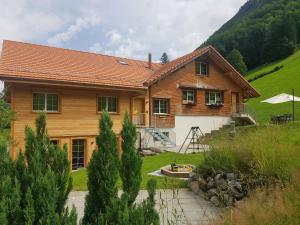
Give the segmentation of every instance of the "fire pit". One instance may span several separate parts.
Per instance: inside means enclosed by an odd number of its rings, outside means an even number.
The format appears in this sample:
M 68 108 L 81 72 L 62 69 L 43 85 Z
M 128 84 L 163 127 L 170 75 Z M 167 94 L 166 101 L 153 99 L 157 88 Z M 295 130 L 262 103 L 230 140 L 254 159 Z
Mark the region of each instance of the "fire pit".
M 187 165 L 171 163 L 173 164 L 166 166 L 162 168 L 161 169 L 161 173 L 167 176 L 175 177 L 180 178 L 189 178 L 190 173 L 193 171 L 193 166 L 191 165 Z

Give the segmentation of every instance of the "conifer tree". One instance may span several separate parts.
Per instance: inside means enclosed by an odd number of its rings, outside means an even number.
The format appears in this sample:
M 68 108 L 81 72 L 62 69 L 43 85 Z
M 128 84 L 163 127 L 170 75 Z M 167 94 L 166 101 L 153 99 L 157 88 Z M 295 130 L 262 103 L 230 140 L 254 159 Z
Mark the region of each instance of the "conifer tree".
M 123 128 L 121 132 L 122 142 L 122 152 L 121 163 L 120 174 L 123 186 L 123 191 L 127 193 L 128 197 L 128 203 L 130 207 L 135 200 L 137 196 L 139 191 L 142 178 L 141 171 L 142 165 L 142 161 L 139 155 L 136 151 L 135 145 L 136 139 L 136 129 L 129 117 L 127 112 L 124 117 Z
M 99 224 L 99 217 L 102 214 L 106 214 L 109 208 L 110 208 L 117 197 L 117 182 L 119 175 L 119 161 L 117 152 L 117 148 L 116 137 L 112 129 L 112 121 L 108 113 L 104 111 L 100 120 L 99 129 L 100 127 L 100 133 L 97 138 L 97 142 L 98 148 L 94 151 L 91 159 L 87 169 L 88 175 L 88 193 L 86 197 L 85 207 L 83 221 L 82 219 L 83 224 Z
M 40 114 L 36 121 L 36 133 L 31 129 L 27 127 L 25 132 L 26 136 L 26 144 L 25 155 L 20 151 L 19 155 L 16 161 L 12 163 L 10 158 L 6 152 L 2 151 L 2 156 L 6 156 L 4 160 L 0 160 L 0 221 L 7 224 L 30 225 L 75 225 L 77 220 L 74 208 L 71 212 L 64 208 L 65 203 L 70 190 L 70 164 L 68 160 L 66 151 L 52 145 L 46 131 L 46 119 L 44 114 Z M 6 176 L 2 176 L 4 171 L 6 171 Z M 7 165 L 2 169 L 2 165 Z
M 238 71 L 243 75 L 245 75 L 247 71 L 247 66 L 244 61 L 243 57 L 240 52 L 236 49 L 234 49 L 228 54 L 227 59 L 232 65 Z
M 23 214 L 24 212 L 24 225 L 33 225 L 35 220 L 35 217 L 34 202 L 30 187 L 27 191 L 26 191 L 24 207 Z
M 161 63 L 164 64 L 168 63 L 169 62 L 169 58 L 166 52 L 164 52 L 161 57 Z

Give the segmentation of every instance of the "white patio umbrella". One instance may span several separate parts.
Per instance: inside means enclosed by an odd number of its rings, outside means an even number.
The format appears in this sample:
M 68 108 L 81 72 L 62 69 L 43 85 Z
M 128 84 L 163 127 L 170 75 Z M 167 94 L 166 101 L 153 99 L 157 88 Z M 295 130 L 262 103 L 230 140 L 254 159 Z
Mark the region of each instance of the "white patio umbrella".
M 295 107 L 294 103 L 297 101 L 298 102 L 300 102 L 300 97 L 296 97 L 294 94 L 294 88 L 293 90 L 293 95 L 288 94 L 284 93 L 282 93 L 278 95 L 272 97 L 268 99 L 262 101 L 260 101 L 264 103 L 277 104 L 287 102 L 293 102 L 293 118 L 294 120 L 295 111 Z
M 300 97 L 298 97 L 284 93 L 277 95 L 268 99 L 261 101 L 261 102 L 273 104 L 277 104 L 286 102 L 295 101 L 300 101 Z

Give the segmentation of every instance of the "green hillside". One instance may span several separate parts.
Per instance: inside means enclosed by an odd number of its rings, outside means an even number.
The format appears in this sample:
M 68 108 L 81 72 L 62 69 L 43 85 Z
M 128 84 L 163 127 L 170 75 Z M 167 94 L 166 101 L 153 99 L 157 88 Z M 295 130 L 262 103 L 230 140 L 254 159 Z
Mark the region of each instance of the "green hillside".
M 250 83 L 260 92 L 261 96 L 260 98 L 250 100 L 248 104 L 254 113 L 254 115 L 259 122 L 265 122 L 270 121 L 270 115 L 274 115 L 288 113 L 292 113 L 292 103 L 273 104 L 261 103 L 262 100 L 266 99 L 278 94 L 282 93 L 286 93 L 291 94 L 293 89 L 295 89 L 295 95 L 300 97 L 300 51 L 281 61 L 262 66 L 249 72 L 247 76 L 247 79 L 253 78 L 259 74 L 270 71 L 277 66 L 284 66 L 279 70 L 267 75 Z M 300 101 L 298 104 L 296 101 L 296 120 L 300 120 Z
M 283 59 L 292 54 L 297 45 L 300 44 L 300 0 L 248 0 L 240 9 L 238 13 L 211 36 L 203 45 L 212 44 L 223 56 L 227 57 L 232 50 L 235 49 L 239 51 L 244 58 L 245 62 L 250 69 L 254 68 L 263 64 L 277 60 Z

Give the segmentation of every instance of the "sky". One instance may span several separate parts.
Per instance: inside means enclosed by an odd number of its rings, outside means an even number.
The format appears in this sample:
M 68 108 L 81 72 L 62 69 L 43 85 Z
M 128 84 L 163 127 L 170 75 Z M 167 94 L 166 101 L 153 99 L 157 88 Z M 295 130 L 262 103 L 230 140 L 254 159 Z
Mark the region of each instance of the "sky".
M 193 50 L 206 40 L 215 31 L 234 15 L 247 0 L 0 0 L 0 48 L 4 39 L 13 40 L 73 49 L 118 56 L 146 60 L 148 53 L 152 53 L 154 61 L 159 61 L 163 51 L 167 53 L 171 60 Z

